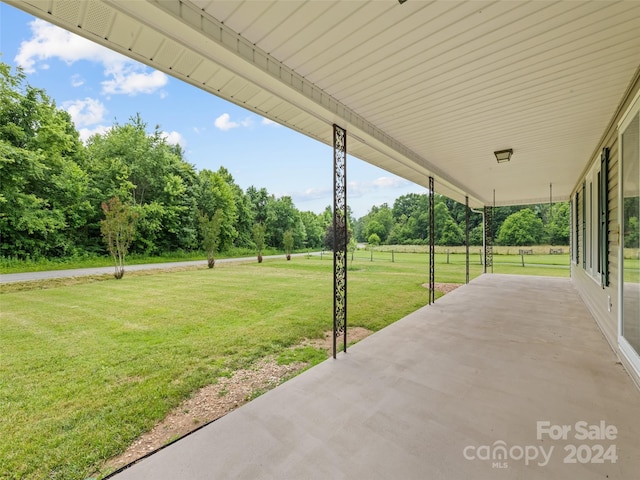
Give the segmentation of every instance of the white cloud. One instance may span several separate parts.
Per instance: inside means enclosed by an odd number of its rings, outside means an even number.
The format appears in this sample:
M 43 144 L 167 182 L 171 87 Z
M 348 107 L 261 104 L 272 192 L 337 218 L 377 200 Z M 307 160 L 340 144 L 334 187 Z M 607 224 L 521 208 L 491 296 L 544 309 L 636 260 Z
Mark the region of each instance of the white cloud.
M 80 128 L 96 124 L 102 122 L 107 111 L 103 103 L 98 100 L 87 97 L 83 100 L 67 101 L 62 104 L 62 108 L 68 112 L 76 126 Z
M 82 141 L 86 143 L 89 138 L 94 135 L 97 134 L 103 135 L 108 132 L 112 128 L 109 126 L 99 125 L 92 128 L 83 128 L 79 129 L 79 134 Z
M 223 131 L 227 131 L 235 128 L 242 127 L 249 127 L 253 126 L 254 122 L 251 117 L 247 117 L 240 121 L 233 121 L 228 113 L 224 113 L 216 118 L 214 122 L 214 126 L 219 129 Z
M 359 198 L 378 193 L 386 192 L 389 190 L 402 189 L 413 184 L 412 183 L 399 177 L 380 177 L 371 181 L 354 181 L 348 182 L 348 198 Z M 300 192 L 296 192 L 291 195 L 295 202 L 302 202 L 327 198 L 331 198 L 333 191 L 331 187 L 321 187 L 319 188 L 309 188 Z
M 379 177 L 372 182 L 373 188 L 400 188 L 405 186 L 412 182 L 406 180 L 399 177 Z
M 175 131 L 167 132 L 163 131 L 160 136 L 165 139 L 166 142 L 172 145 L 180 145 L 184 149 L 186 146 L 186 139 L 180 133 Z
M 103 93 L 108 94 L 124 94 L 133 96 L 139 93 L 151 94 L 163 87 L 167 84 L 168 78 L 165 74 L 159 71 L 155 70 L 149 73 L 139 71 L 138 65 L 128 64 L 119 64 L 108 67 L 104 72 L 113 78 L 109 80 L 102 81 Z M 161 92 L 163 99 L 165 95 Z
M 230 121 L 230 116 L 228 113 L 224 113 L 216 118 L 214 122 L 215 127 L 223 131 L 227 131 L 240 126 L 237 122 Z
M 77 87 L 82 86 L 85 82 L 83 78 L 78 74 L 74 74 L 71 78 L 71 84 L 73 87 Z
M 49 68 L 45 61 L 52 58 L 56 58 L 70 65 L 77 61 L 83 60 L 101 63 L 104 67 L 104 75 L 109 78 L 102 83 L 104 94 L 120 94 L 135 95 L 139 93 L 154 93 L 168 83 L 168 77 L 163 73 L 155 70 L 149 73 L 147 68 L 115 52 L 46 22 L 37 19 L 29 24 L 33 35 L 30 40 L 21 42 L 15 61 L 28 73 L 36 72 L 36 67 L 43 69 Z M 72 77 L 72 84 L 76 85 Z
M 274 126 L 278 126 L 280 125 L 276 122 L 267 118 L 263 117 L 262 116 L 261 124 L 265 125 Z
M 367 181 L 357 182 L 359 181 L 348 182 L 348 196 L 352 198 L 357 198 L 371 193 L 377 191 L 391 189 L 398 189 L 406 187 L 412 183 L 399 177 L 380 177 L 372 181 Z
M 39 19 L 30 22 L 30 26 L 33 36 L 30 40 L 21 42 L 18 53 L 15 58 L 16 63 L 24 68 L 26 73 L 35 73 L 37 62 L 56 57 L 70 65 L 79 60 L 91 60 L 100 62 L 106 65 L 124 61 L 120 55 L 99 45 Z
M 301 200 L 312 200 L 317 199 L 324 198 L 332 194 L 332 189 L 327 187 L 323 188 L 310 188 L 305 190 L 301 193 L 294 195 Z

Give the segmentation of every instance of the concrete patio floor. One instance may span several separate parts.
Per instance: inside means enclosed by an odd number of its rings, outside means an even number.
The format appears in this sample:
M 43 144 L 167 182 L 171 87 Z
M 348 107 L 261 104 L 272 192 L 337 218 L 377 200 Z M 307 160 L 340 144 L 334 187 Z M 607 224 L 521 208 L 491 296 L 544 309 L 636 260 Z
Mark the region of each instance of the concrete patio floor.
M 315 367 L 231 413 L 114 475 L 117 480 L 274 478 L 281 479 L 579 479 L 640 479 L 640 393 L 616 358 L 569 279 L 500 275 L 484 275 L 351 347 L 348 352 Z M 597 439 L 583 439 L 585 431 Z

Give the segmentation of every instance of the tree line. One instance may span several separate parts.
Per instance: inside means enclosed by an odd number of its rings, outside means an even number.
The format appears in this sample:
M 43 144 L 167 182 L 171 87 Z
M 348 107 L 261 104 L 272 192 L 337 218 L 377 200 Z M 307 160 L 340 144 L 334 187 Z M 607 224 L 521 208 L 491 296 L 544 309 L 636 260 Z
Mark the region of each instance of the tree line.
M 570 211 L 568 202 L 561 202 L 552 205 L 542 204 L 523 206 L 495 207 L 493 217 L 493 234 L 494 242 L 499 245 L 535 245 L 540 244 L 569 245 Z M 373 207 L 366 215 L 355 221 L 354 231 L 357 241 L 375 244 L 428 244 L 430 226 L 428 208 L 429 199 L 427 194 L 412 193 L 398 197 L 390 208 L 388 204 Z M 437 245 L 455 246 L 464 244 L 466 240 L 465 235 L 466 211 L 465 205 L 438 194 L 434 194 L 434 238 Z M 483 245 L 483 231 L 482 216 L 480 212 L 471 211 L 469 221 L 469 245 Z
M 265 189 L 252 186 L 243 191 L 226 168 L 197 170 L 185 158 L 180 146 L 167 143 L 158 126 L 150 134 L 146 124 L 138 114 L 123 125 L 117 123 L 106 133 L 93 135 L 86 143 L 82 142 L 69 114 L 58 108 L 45 91 L 28 85 L 22 71 L 12 72 L 8 65 L 0 63 L 0 233 L 2 237 L 0 255 L 14 258 L 61 257 L 104 254 L 107 250 L 101 234 L 101 222 L 106 217 L 101 204 L 115 198 L 130 207 L 135 224 L 129 252 L 152 255 L 166 252 L 203 250 L 203 220 L 216 218 L 218 225 L 216 248 L 221 251 L 234 247 L 255 248 L 253 226 L 258 223 L 264 225 L 264 244 L 282 250 L 290 232 L 293 244 L 290 248 L 322 248 L 331 209 L 320 214 L 299 211 L 288 196 L 277 198 Z
M 321 214 L 298 210 L 289 196 L 277 198 L 265 189 L 252 186 L 243 191 L 226 168 L 197 170 L 185 158 L 180 146 L 167 143 L 158 125 L 150 134 L 147 125 L 138 114 L 124 124 L 115 123 L 106 133 L 93 135 L 86 143 L 82 142 L 69 114 L 58 107 L 45 91 L 29 85 L 21 69 L 13 72 L 7 64 L 0 64 L 0 256 L 17 259 L 104 255 L 108 250 L 105 240 L 105 215 L 122 207 L 110 202 L 116 199 L 127 207 L 127 216 L 136 226 L 130 232 L 129 252 L 150 255 L 181 251 L 228 251 L 235 247 L 261 251 L 266 246 L 281 250 L 330 248 L 332 244 L 332 211 L 329 205 Z M 425 243 L 429 237 L 428 199 L 426 195 L 410 194 L 398 198 L 390 208 L 387 204 L 372 207 L 368 214 L 357 220 L 349 213 L 348 224 L 354 241 L 394 244 Z M 497 241 L 511 244 L 568 243 L 569 225 L 567 203 L 552 207 L 541 205 L 526 209 L 519 207 L 502 207 L 496 210 L 494 225 Z M 459 245 L 464 243 L 464 206 L 437 194 L 435 206 L 435 237 L 438 244 Z M 471 244 L 482 244 L 481 215 L 471 214 Z

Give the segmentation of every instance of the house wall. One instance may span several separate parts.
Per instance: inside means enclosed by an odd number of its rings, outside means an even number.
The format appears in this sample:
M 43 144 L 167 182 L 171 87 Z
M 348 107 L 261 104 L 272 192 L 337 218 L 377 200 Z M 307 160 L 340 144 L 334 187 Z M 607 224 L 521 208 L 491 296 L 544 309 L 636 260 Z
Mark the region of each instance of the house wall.
M 636 383 L 640 386 L 640 372 L 636 371 L 621 353 L 618 346 L 618 321 L 620 308 L 619 301 L 619 249 L 620 233 L 618 221 L 618 214 L 621 207 L 618 189 L 619 177 L 619 160 L 618 123 L 640 89 L 640 67 L 639 67 L 616 112 L 590 160 L 575 186 L 571 196 L 573 208 L 573 212 L 577 213 L 578 228 L 576 233 L 576 218 L 572 218 L 572 247 L 571 276 L 576 288 L 598 324 L 611 347 L 621 360 Z M 586 194 L 589 199 L 589 180 L 593 181 L 591 173 L 600 163 L 600 155 L 604 147 L 610 148 L 608 175 L 608 252 L 609 286 L 602 286 L 592 266 L 590 275 L 588 260 L 585 268 L 584 260 L 588 259 L 591 251 L 595 253 L 594 260 L 597 259 L 598 246 L 583 239 L 583 228 L 589 235 L 590 227 L 597 228 L 597 224 L 591 226 L 593 218 L 589 214 L 589 201 L 584 210 L 583 195 L 583 182 L 586 182 Z M 583 220 L 583 209 L 586 214 L 586 224 Z M 576 261 L 575 249 L 576 243 L 578 256 Z M 576 193 L 580 195 L 576 206 Z M 596 186 L 594 181 L 594 196 L 596 191 Z

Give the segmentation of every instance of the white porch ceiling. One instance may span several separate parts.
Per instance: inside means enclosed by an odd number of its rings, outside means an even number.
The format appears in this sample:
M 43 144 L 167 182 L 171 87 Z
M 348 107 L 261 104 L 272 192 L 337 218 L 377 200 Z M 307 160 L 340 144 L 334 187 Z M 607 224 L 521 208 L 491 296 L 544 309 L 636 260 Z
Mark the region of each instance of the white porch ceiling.
M 333 122 L 347 129 L 349 154 L 426 187 L 429 174 L 435 177 L 437 191 L 462 202 L 467 194 L 473 207 L 493 204 L 494 189 L 496 205 L 532 203 L 549 200 L 549 183 L 553 184 L 554 200 L 566 200 L 595 151 L 603 133 L 640 64 L 640 1 L 577 1 L 431 1 L 409 0 L 401 6 L 396 0 L 349 1 L 197 0 L 4 0 L 10 4 L 331 145 Z M 509 147 L 515 151 L 510 163 L 498 165 L 492 152 Z

